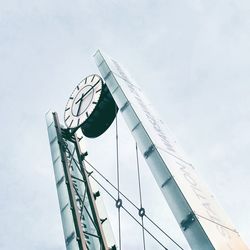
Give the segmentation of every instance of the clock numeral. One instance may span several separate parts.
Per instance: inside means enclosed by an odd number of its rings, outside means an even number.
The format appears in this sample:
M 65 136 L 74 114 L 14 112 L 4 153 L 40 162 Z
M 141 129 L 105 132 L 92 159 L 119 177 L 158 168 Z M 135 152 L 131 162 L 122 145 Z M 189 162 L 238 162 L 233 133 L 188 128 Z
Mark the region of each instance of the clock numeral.
M 84 85 L 87 83 L 87 78 L 85 78 Z
M 71 99 L 73 99 L 73 97 L 68 98 Z
M 87 118 L 89 116 L 87 111 L 86 114 Z
M 64 120 L 67 121 L 69 119 L 70 115 Z
M 97 104 L 97 102 L 93 101 L 92 104 Z
M 95 76 L 94 74 L 91 80 L 91 82 L 94 80 Z
M 77 90 L 79 90 L 79 86 L 77 86 Z
M 73 122 L 73 120 L 72 120 L 69 126 L 70 128 Z
M 66 111 L 70 109 L 70 107 L 66 109 L 64 110 Z
M 80 118 L 78 118 L 77 126 L 79 126 L 80 120 Z
M 100 89 L 95 92 L 97 93 L 102 90 Z

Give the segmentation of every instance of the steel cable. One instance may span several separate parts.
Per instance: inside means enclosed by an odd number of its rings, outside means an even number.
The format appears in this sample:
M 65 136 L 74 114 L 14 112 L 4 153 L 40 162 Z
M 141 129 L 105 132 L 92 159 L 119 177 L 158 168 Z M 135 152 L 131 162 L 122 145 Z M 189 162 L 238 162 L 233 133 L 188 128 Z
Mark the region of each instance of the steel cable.
M 122 249 L 121 244 L 121 217 L 120 208 L 122 204 L 120 197 L 120 177 L 119 160 L 119 148 L 118 131 L 118 119 L 116 114 L 115 122 L 116 144 L 116 166 L 117 184 L 117 196 L 116 205 L 118 209 L 118 223 L 119 241 L 119 246 L 120 250 Z M 116 109 L 118 108 L 116 107 L 115 107 Z
M 91 175 L 90 177 L 107 193 L 112 199 L 116 201 L 116 198 L 97 180 L 96 179 L 96 178 Z M 144 227 L 144 229 L 154 240 L 166 250 L 168 250 L 168 248 L 163 245 L 164 244 L 160 242 L 148 229 Z M 127 210 L 124 206 L 120 207 L 134 220 L 142 227 L 142 224 Z
M 140 169 L 139 163 L 138 150 L 137 143 L 135 144 L 136 152 L 136 165 L 137 169 L 138 185 L 139 190 L 140 206 L 139 214 L 141 217 L 142 230 L 143 244 L 143 249 L 146 250 L 145 237 L 144 225 L 144 221 L 145 211 L 142 205 L 142 195 L 141 186 Z M 144 211 L 144 214 L 140 214 L 140 211 Z
M 162 233 L 178 247 L 182 250 L 184 250 L 178 243 L 159 226 L 146 214 L 145 213 L 145 218 L 146 218 Z M 117 191 L 118 191 L 118 189 L 98 170 L 89 162 L 85 159 L 83 160 L 99 175 L 113 188 Z M 139 207 L 136 206 L 124 193 L 119 190 L 120 196 L 121 195 L 134 207 L 139 211 Z M 96 179 L 95 181 L 114 199 L 115 201 L 116 199 L 101 185 Z M 92 174 L 91 177 L 93 178 Z

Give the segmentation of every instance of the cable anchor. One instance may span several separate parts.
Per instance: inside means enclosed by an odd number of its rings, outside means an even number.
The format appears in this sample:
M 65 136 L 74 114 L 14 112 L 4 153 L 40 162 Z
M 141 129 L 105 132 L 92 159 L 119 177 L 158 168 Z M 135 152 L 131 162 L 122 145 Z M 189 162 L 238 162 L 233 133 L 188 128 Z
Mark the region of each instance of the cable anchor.
M 122 198 L 121 200 L 120 198 L 116 200 L 116 206 L 118 209 L 122 207 Z
M 142 207 L 141 207 L 138 212 L 139 216 L 141 217 L 145 216 L 145 209 Z

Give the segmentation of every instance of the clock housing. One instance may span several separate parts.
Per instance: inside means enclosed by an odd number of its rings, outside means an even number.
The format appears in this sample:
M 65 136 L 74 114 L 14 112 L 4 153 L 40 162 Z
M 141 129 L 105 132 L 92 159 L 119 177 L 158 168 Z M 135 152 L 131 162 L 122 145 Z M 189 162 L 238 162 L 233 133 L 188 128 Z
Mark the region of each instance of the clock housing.
M 76 87 L 73 91 L 66 105 L 64 115 L 65 125 L 70 129 L 77 129 L 81 127 L 83 134 L 88 137 L 92 138 L 96 137 L 100 135 L 106 131 L 113 121 L 115 117 L 118 110 L 114 100 L 102 78 L 96 74 L 93 74 L 83 79 Z

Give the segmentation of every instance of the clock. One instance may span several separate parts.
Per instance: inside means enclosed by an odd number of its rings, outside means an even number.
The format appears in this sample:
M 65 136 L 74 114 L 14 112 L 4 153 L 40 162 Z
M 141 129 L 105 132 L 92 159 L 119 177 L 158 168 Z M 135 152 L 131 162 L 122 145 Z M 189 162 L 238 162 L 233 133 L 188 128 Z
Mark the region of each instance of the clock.
M 66 105 L 64 115 L 64 119 L 66 127 L 71 130 L 74 131 L 80 128 L 86 137 L 94 138 L 100 135 L 105 132 L 112 123 L 116 115 L 118 108 L 107 86 L 104 82 L 101 77 L 96 74 L 92 74 L 81 81 L 76 87 L 73 91 Z
M 65 123 L 68 128 L 75 128 L 79 127 L 83 123 L 84 123 L 94 110 L 97 105 L 100 98 L 103 87 L 103 81 L 101 77 L 95 74 L 93 74 L 83 79 L 76 87 L 73 91 L 67 103 L 64 114 L 64 119 Z

